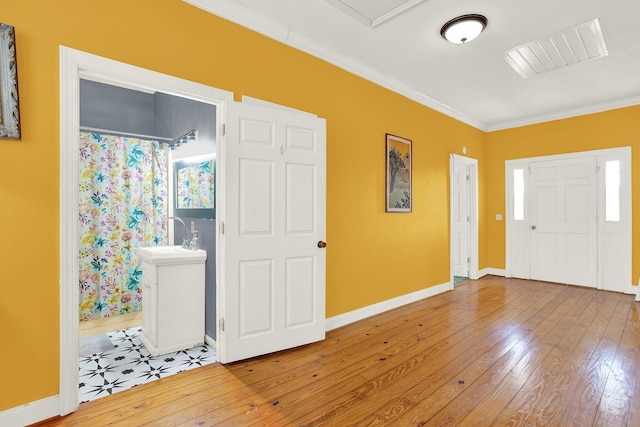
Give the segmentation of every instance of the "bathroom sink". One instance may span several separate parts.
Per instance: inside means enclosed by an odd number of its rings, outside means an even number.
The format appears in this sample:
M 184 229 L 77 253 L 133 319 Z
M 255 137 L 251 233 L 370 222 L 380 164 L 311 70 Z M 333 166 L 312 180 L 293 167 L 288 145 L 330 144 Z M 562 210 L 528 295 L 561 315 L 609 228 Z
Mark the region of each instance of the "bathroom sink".
M 207 257 L 206 251 L 202 250 L 194 250 L 186 249 L 181 246 L 154 246 L 150 247 L 143 247 L 137 248 L 136 253 L 142 260 L 155 265 L 180 264 L 202 263 Z

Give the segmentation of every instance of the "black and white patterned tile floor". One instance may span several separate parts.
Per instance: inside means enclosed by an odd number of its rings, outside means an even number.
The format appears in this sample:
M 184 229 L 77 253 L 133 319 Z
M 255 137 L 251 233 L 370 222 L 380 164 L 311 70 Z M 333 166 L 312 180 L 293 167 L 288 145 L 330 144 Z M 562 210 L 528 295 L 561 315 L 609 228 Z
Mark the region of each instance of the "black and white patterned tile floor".
M 139 327 L 107 333 L 115 348 L 111 350 L 85 357 L 81 357 L 79 363 L 79 389 L 80 403 L 89 401 L 125 390 L 141 384 L 194 368 L 216 362 L 216 354 L 215 349 L 206 344 L 202 346 L 154 357 L 149 352 L 138 337 L 141 332 Z

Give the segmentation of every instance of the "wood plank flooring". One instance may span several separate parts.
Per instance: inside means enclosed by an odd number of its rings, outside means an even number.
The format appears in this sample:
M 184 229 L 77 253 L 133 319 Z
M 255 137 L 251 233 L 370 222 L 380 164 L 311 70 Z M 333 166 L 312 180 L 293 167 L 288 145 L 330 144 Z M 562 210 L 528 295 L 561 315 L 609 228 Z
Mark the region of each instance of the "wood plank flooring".
M 634 296 L 571 286 L 488 276 L 480 280 L 463 282 L 452 291 L 398 308 L 327 333 L 325 341 L 224 366 L 217 363 L 169 377 L 82 405 L 76 413 L 43 422 L 41 426 L 75 425 L 196 426 L 356 426 L 385 425 L 410 426 L 640 426 L 640 321 Z

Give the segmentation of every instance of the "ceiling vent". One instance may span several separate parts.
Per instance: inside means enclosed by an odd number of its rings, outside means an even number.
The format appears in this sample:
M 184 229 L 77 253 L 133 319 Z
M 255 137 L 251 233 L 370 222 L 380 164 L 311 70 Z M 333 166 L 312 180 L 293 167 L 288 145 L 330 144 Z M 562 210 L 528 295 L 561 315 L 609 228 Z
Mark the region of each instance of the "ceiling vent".
M 530 42 L 515 48 L 505 53 L 505 60 L 524 78 L 528 78 L 537 74 L 608 55 L 607 49 L 598 18 L 548 37 Z
M 424 1 L 425 0 L 378 0 L 374 1 L 368 0 L 326 0 L 341 9 L 368 26 L 373 28 L 411 8 L 412 7 Z

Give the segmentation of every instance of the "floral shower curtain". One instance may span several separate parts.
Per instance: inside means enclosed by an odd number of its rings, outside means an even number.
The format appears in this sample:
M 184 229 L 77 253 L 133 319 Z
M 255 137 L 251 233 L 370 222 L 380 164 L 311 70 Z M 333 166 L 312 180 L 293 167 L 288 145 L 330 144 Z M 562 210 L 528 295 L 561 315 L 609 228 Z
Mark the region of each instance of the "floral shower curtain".
M 114 316 L 141 310 L 142 291 L 140 262 L 135 252 L 136 247 L 167 244 L 166 233 L 162 228 L 167 215 L 167 176 L 166 157 L 156 141 L 86 132 L 80 133 L 79 222 L 79 259 L 80 321 Z

